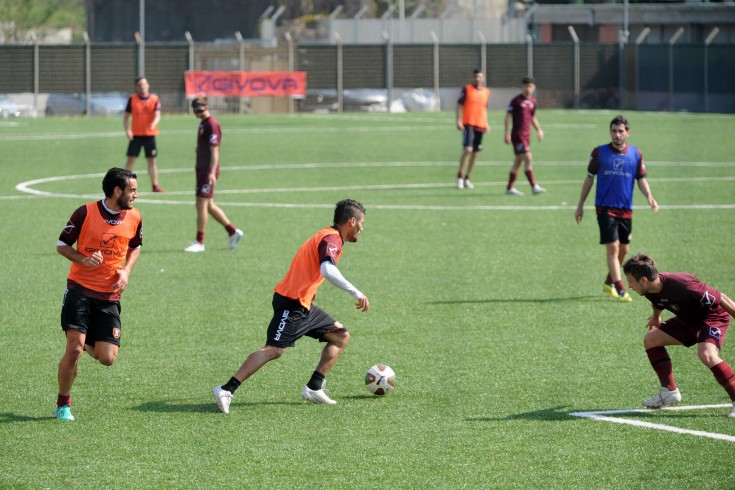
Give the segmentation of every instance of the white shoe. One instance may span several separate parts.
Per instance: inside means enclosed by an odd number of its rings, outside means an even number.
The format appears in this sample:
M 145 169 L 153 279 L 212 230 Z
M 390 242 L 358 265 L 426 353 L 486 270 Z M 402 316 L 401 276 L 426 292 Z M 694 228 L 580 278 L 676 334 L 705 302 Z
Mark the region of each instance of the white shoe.
M 338 403 L 335 401 L 328 397 L 323 389 L 319 390 L 311 390 L 305 385 L 301 392 L 301 396 L 303 399 L 316 404 L 327 404 L 332 405 Z
M 186 252 L 194 253 L 198 253 L 205 252 L 205 245 L 195 240 L 191 245 L 187 246 L 184 250 Z
M 506 194 L 509 195 L 519 196 L 523 196 L 523 192 L 520 191 L 513 187 L 511 188 L 506 190 Z
M 457 179 L 457 183 L 456 185 L 459 190 L 464 189 L 465 185 L 465 182 L 463 178 L 459 178 Z
M 735 400 L 733 403 L 733 409 L 729 415 L 727 416 L 730 418 L 735 418 Z
M 533 194 L 540 194 L 546 191 L 546 189 L 537 184 L 533 186 L 532 189 Z
M 674 405 L 682 401 L 682 397 L 678 389 L 671 391 L 664 387 L 661 387 L 659 392 L 649 399 L 644 400 L 643 405 L 648 408 L 661 408 L 661 407 Z
M 242 239 L 244 235 L 243 231 L 239 229 L 236 229 L 234 234 L 229 237 L 229 244 L 228 248 L 230 249 L 234 249 L 239 243 Z
M 215 386 L 212 391 L 218 407 L 219 411 L 225 414 L 229 414 L 229 407 L 233 397 L 232 393 L 224 389 L 220 386 Z
M 465 179 L 464 182 L 464 188 L 466 189 L 470 189 L 470 190 L 474 189 L 474 186 L 469 179 Z

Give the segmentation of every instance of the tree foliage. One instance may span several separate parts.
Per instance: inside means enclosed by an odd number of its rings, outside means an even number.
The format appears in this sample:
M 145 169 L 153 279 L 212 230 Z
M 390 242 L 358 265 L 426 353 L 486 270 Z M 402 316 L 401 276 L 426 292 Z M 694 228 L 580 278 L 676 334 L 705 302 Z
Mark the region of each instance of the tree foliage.
M 0 27 L 4 33 L 6 41 L 15 42 L 30 40 L 30 33 L 34 32 L 38 35 L 51 30 L 61 28 L 70 28 L 74 31 L 83 31 L 86 26 L 85 0 L 0 0 Z

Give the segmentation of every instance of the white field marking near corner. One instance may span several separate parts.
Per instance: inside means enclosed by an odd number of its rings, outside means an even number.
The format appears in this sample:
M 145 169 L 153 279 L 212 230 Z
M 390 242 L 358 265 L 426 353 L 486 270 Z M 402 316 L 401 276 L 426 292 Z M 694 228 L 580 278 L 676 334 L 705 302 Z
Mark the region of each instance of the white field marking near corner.
M 726 441 L 735 443 L 735 436 L 731 435 L 679 428 L 674 426 L 653 423 L 635 419 L 628 419 L 620 417 L 613 417 L 609 415 L 618 415 L 636 413 L 652 414 L 656 412 L 656 410 L 646 409 L 630 409 L 626 410 L 611 410 L 579 412 L 573 412 L 569 414 L 571 416 L 601 421 L 672 432 Z M 728 407 L 732 408 L 732 404 L 717 404 L 715 405 L 685 406 L 664 407 L 657 410 L 675 411 L 724 408 Z

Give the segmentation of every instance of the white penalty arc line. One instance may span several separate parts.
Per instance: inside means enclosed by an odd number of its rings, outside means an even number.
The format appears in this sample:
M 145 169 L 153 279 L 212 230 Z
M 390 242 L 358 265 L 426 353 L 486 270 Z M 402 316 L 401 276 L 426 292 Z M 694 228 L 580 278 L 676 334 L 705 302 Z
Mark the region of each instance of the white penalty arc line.
M 649 409 L 629 409 L 627 410 L 610 410 L 578 412 L 573 412 L 568 415 L 572 416 L 606 422 L 614 423 L 677 433 L 690 435 L 726 441 L 735 443 L 735 436 L 696 430 L 686 429 L 669 425 L 653 423 L 634 419 L 629 419 L 621 417 L 613 417 L 609 415 L 620 415 L 637 413 L 650 414 L 656 412 Z M 732 404 L 717 404 L 713 405 L 685 406 L 668 407 L 664 407 L 658 410 L 667 411 L 699 410 L 703 409 L 732 408 Z

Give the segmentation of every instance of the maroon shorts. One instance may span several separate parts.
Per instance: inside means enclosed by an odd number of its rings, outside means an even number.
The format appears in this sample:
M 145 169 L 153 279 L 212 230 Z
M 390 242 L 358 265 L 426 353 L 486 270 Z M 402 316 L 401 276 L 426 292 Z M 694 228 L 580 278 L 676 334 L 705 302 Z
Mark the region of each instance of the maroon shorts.
M 675 317 L 661 323 L 659 326 L 660 330 L 674 338 L 684 346 L 689 347 L 695 344 L 703 342 L 708 342 L 713 344 L 720 350 L 729 326 L 729 322 L 724 322 L 718 318 L 711 321 L 705 320 L 700 322 L 692 323 L 685 320 L 679 317 Z
M 209 170 L 204 170 L 196 169 L 196 196 L 200 197 L 211 198 L 214 196 L 214 185 L 210 185 L 209 180 Z M 215 174 L 218 179 L 220 174 L 220 169 L 218 165 Z
M 511 134 L 511 142 L 513 146 L 514 154 L 518 155 L 520 154 L 529 153 L 530 149 L 529 135 Z

